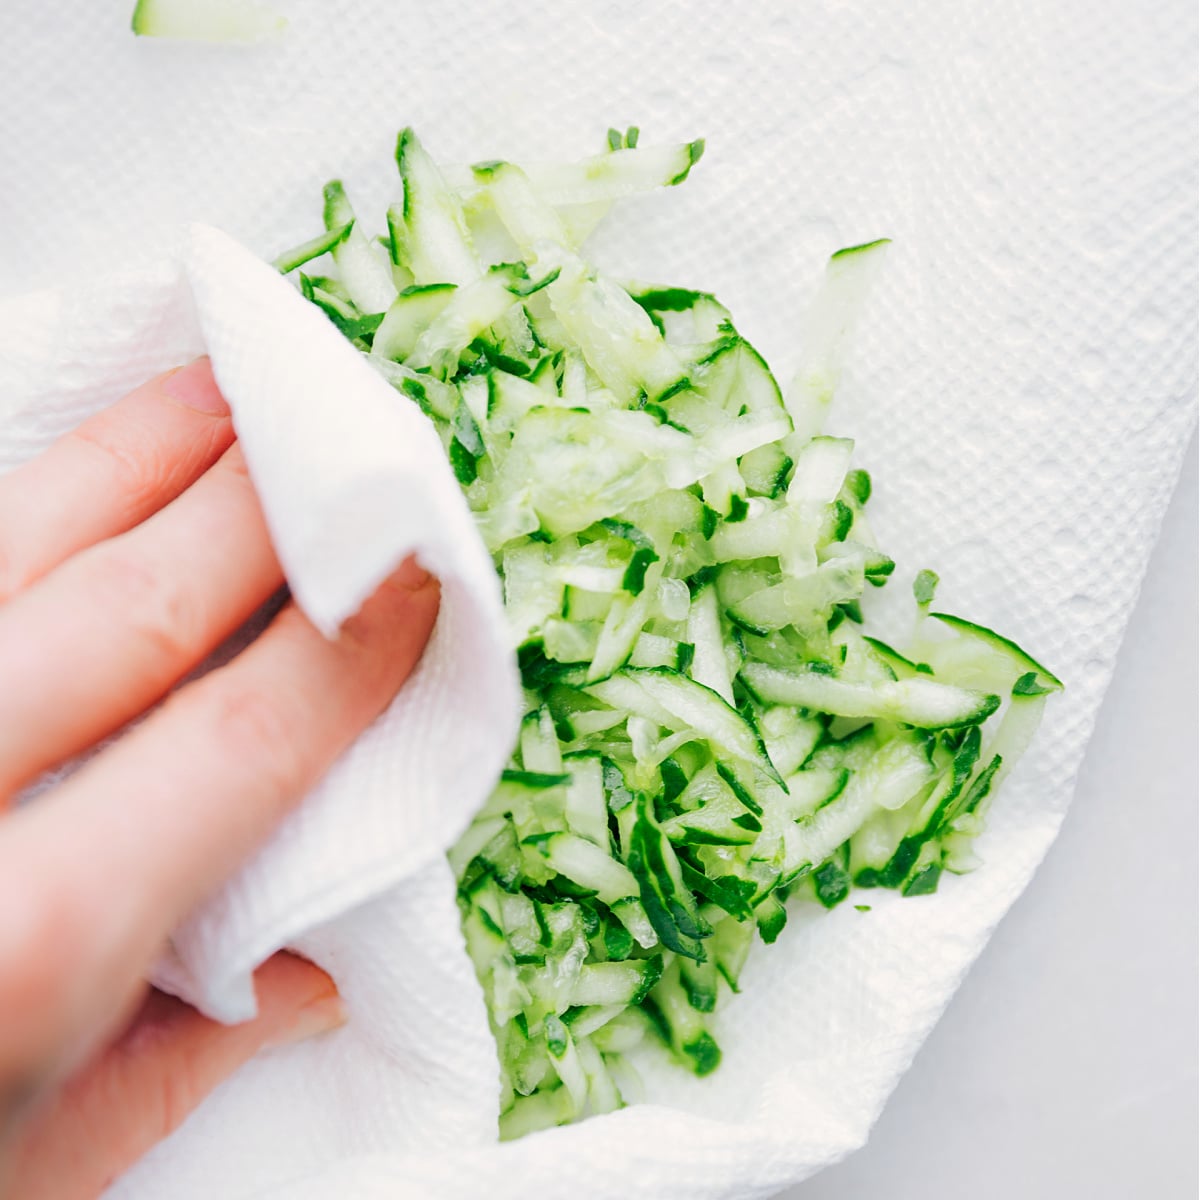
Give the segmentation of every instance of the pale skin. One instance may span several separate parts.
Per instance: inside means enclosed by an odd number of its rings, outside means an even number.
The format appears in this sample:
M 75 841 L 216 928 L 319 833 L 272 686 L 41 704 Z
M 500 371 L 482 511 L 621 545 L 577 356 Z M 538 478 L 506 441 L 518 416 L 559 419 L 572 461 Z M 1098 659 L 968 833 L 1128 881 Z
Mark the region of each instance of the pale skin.
M 323 638 L 289 599 L 258 640 L 227 664 L 180 687 L 179 682 L 284 585 L 230 419 L 206 359 L 154 379 L 0 480 L 0 1196 L 32 1200 L 89 1200 L 180 1124 L 215 1086 L 261 1049 L 321 1034 L 347 1019 L 333 982 L 313 964 L 281 952 L 255 974 L 260 1015 L 243 1025 L 224 1027 L 143 982 L 179 920 L 226 879 L 394 696 L 420 657 L 438 611 L 438 584 L 412 562 L 405 563 L 333 640 Z M 11 799 L 44 771 L 81 754 L 147 711 L 146 719 L 37 801 L 12 810 Z

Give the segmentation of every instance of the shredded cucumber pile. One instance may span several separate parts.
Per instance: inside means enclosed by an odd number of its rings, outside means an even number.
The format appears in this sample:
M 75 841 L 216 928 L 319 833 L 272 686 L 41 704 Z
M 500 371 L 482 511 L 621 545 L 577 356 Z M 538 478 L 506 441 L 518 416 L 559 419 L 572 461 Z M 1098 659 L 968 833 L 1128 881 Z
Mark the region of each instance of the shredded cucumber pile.
M 704 145 L 640 148 L 636 129 L 610 134 L 608 152 L 575 164 L 521 167 L 503 162 L 440 170 L 408 129 L 397 142 L 403 200 L 388 211 L 386 237 L 368 236 L 338 182 L 325 187 L 325 232 L 276 260 L 289 273 L 328 253 L 327 274 L 299 273 L 298 284 L 394 386 L 433 420 L 499 571 L 527 708 L 509 770 L 449 856 L 458 878 L 465 940 L 486 996 L 501 1063 L 501 1133 L 507 1137 L 620 1107 L 639 1093 L 626 1053 L 649 1034 L 700 1075 L 721 1061 L 709 1016 L 737 982 L 755 934 L 771 944 L 785 926 L 790 902 L 838 906 L 854 887 L 933 893 L 943 872 L 968 871 L 991 796 L 1032 736 L 1057 679 L 1010 641 L 962 619 L 931 611 L 936 576 L 917 575 L 915 634 L 902 652 L 867 634 L 863 601 L 894 572 L 865 517 L 872 482 L 852 461 L 852 442 L 821 434 L 847 327 L 885 242 L 850 248 L 832 257 L 796 385 L 786 394 L 714 296 L 681 288 L 626 287 L 594 270 L 579 245 L 620 196 L 685 181 Z

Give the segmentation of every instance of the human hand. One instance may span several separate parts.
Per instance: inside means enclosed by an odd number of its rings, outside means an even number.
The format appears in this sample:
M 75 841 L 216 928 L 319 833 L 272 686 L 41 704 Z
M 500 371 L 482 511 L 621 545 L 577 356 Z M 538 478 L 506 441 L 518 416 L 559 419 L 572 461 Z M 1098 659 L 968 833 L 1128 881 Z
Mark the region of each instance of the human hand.
M 324 639 L 289 600 L 257 640 L 225 665 L 181 687 L 131 731 L 37 801 L 2 814 L 23 786 L 145 713 L 279 590 L 284 583 L 229 417 L 205 359 L 146 384 L 0 480 L 0 1145 L 0 1193 L 24 1200 L 81 1200 L 98 1195 L 112 1179 L 177 1126 L 213 1087 L 260 1049 L 329 1029 L 345 1019 L 332 981 L 315 966 L 288 954 L 277 955 L 256 974 L 260 1016 L 238 1027 L 217 1026 L 180 1001 L 147 989 L 144 975 L 183 916 L 234 870 L 391 699 L 419 659 L 437 614 L 438 585 L 412 562 L 405 563 L 332 641 Z

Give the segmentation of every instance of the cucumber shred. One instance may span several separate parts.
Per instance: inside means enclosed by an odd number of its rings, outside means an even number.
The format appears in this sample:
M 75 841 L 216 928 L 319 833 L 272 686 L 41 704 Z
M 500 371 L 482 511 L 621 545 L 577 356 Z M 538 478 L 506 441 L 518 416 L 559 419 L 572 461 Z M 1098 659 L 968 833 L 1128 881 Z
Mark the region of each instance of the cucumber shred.
M 131 30 L 137 36 L 219 43 L 247 43 L 260 41 L 280 34 L 286 27 L 286 20 L 255 0 L 206 0 L 205 4 L 192 0 L 137 0 L 131 20 Z
M 858 307 L 888 243 L 880 240 L 835 253 L 816 299 L 797 382 L 786 393 L 713 295 L 686 288 L 620 284 L 587 262 L 581 238 L 621 195 L 683 183 L 704 143 L 648 148 L 634 128 L 610 132 L 607 151 L 572 165 L 440 167 L 408 128 L 396 146 L 403 198 L 387 210 L 386 237 L 370 239 L 336 181 L 325 188 L 324 231 L 276 259 L 285 274 L 329 253 L 329 275 L 298 275 L 299 285 L 397 391 L 397 403 L 416 403 L 435 426 L 497 568 L 528 707 L 508 771 L 448 856 L 458 882 L 464 937 L 487 1001 L 500 1064 L 500 1132 L 506 1138 L 617 1108 L 638 1098 L 630 1051 L 656 1036 L 683 1067 L 707 1075 L 721 1062 L 712 1017 L 736 990 L 752 941 L 781 939 L 793 906 L 835 909 L 858 887 L 922 897 L 978 863 L 973 848 L 1001 782 L 1029 742 L 1059 679 L 1008 639 L 961 618 L 930 612 L 937 575 L 916 576 L 914 637 L 895 647 L 871 635 L 870 591 L 888 584 L 897 564 L 876 545 L 865 515 L 872 477 L 853 464 L 853 442 L 821 433 Z

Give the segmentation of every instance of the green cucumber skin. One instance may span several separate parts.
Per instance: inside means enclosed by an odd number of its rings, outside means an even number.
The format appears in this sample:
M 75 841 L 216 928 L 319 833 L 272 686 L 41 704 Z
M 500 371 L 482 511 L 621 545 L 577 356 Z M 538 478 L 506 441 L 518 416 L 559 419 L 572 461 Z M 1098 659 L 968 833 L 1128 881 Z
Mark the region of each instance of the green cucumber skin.
M 891 243 L 891 239 L 886 237 L 863 243 L 842 248 L 834 252 L 831 256 L 831 261 L 870 251 Z
M 955 630 L 964 630 L 976 634 L 1009 654 L 1016 662 L 1025 666 L 1028 671 L 1036 673 L 1049 681 L 1053 690 L 1061 690 L 1065 686 L 1059 678 L 1034 659 L 1015 642 L 984 626 L 944 612 L 930 612 L 930 617 Z

